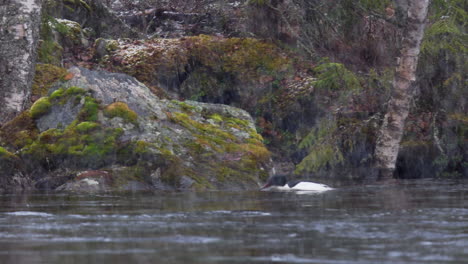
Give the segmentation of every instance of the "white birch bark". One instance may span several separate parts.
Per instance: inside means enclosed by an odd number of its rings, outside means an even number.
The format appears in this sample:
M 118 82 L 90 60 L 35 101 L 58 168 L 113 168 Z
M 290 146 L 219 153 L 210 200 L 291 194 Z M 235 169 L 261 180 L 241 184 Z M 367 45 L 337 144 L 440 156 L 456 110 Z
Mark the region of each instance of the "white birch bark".
M 408 115 L 410 108 L 410 103 L 413 98 L 412 86 L 416 78 L 416 71 L 421 44 L 424 32 L 429 4 L 431 0 L 408 0 L 408 21 L 402 41 L 402 47 L 400 56 L 393 83 L 393 92 L 388 105 L 387 112 L 384 118 L 377 141 L 374 157 L 376 167 L 382 171 L 385 177 L 391 176 L 396 166 L 396 162 L 402 136 L 404 131 L 405 121 Z
M 34 69 L 36 58 L 36 50 L 39 36 L 42 0 L 0 0 L 0 126 L 7 121 L 11 119 L 26 108 L 30 102 L 31 86 L 34 73 Z

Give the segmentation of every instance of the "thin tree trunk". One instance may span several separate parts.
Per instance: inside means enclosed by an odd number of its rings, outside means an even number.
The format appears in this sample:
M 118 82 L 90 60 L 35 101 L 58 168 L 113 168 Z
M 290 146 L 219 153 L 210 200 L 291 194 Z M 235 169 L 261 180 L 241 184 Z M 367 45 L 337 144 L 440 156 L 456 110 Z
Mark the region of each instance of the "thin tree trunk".
M 397 157 L 404 129 L 406 119 L 410 109 L 410 103 L 413 98 L 412 84 L 416 79 L 416 71 L 421 44 L 424 32 L 429 4 L 430 0 L 410 0 L 408 4 L 408 10 L 407 25 L 402 42 L 402 47 L 400 56 L 393 83 L 393 91 L 392 96 L 388 104 L 388 108 L 381 127 L 375 151 L 375 165 L 380 171 L 380 176 L 386 178 L 392 177 L 396 166 Z
M 36 50 L 39 36 L 42 0 L 0 0 L 0 126 L 7 121 L 11 119 L 26 108 L 30 102 L 30 90 L 34 73 L 34 69 L 36 58 Z

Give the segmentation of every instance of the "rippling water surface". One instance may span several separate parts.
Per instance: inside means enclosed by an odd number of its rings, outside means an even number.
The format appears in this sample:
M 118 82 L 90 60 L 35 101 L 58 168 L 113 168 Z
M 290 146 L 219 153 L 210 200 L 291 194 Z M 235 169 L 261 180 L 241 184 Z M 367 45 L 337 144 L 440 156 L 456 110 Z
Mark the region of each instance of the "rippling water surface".
M 323 193 L 249 192 L 187 192 L 87 195 L 47 194 L 40 193 L 0 195 L 0 263 L 251 263 L 468 263 L 468 182 L 411 181 L 389 186 L 363 186 L 342 188 Z

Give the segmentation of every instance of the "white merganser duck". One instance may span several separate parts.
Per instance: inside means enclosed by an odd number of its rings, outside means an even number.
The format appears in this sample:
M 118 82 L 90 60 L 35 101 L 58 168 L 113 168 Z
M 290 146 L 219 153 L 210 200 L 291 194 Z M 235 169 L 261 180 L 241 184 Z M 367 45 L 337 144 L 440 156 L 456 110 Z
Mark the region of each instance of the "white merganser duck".
M 317 183 L 304 181 L 287 181 L 287 177 L 283 175 L 274 175 L 269 178 L 266 184 L 260 189 L 263 190 L 270 187 L 274 187 L 278 190 L 285 190 L 304 191 L 319 192 L 326 191 L 334 189 L 324 184 Z

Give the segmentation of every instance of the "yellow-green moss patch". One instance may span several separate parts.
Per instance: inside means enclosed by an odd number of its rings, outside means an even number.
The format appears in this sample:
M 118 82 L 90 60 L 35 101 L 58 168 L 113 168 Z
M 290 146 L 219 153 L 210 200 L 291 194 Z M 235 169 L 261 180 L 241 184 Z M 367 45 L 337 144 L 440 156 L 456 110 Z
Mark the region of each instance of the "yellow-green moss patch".
M 86 133 L 99 127 L 100 125 L 98 123 L 85 121 L 78 124 L 75 129 L 80 133 Z
M 32 105 L 32 106 L 30 110 L 31 117 L 34 119 L 36 119 L 45 114 L 49 111 L 52 105 L 48 97 L 43 97 L 39 99 Z
M 4 148 L 2 147 L 0 147 L 0 158 L 5 158 L 10 159 L 16 157 L 16 156 Z
M 76 95 L 84 94 L 87 92 L 83 89 L 78 87 L 73 86 L 66 89 L 62 88 L 60 88 L 54 91 L 49 97 L 50 100 L 59 99 L 65 97 L 68 99 L 69 96 Z
M 126 103 L 120 102 L 116 102 L 107 106 L 104 110 L 104 114 L 105 116 L 110 118 L 119 117 L 123 119 L 125 121 L 131 123 L 135 123 L 137 122 L 138 116 L 136 112 L 135 112 L 131 109 L 129 107 Z

